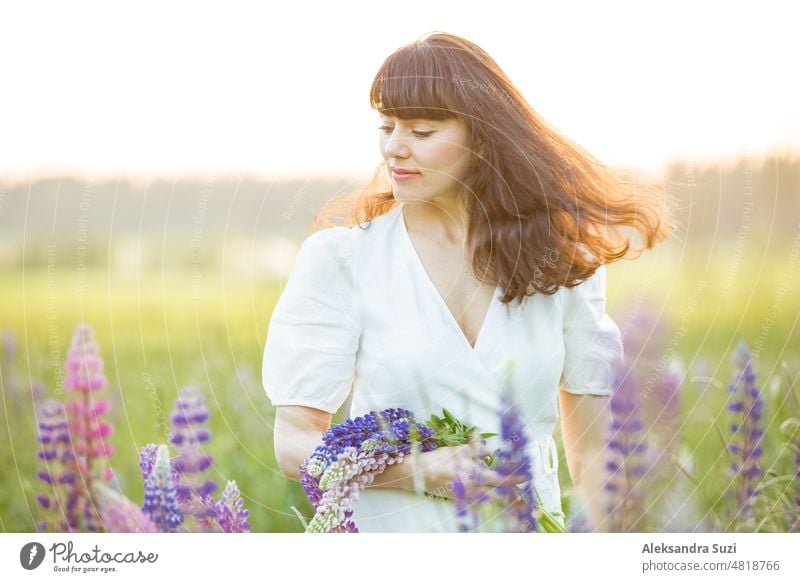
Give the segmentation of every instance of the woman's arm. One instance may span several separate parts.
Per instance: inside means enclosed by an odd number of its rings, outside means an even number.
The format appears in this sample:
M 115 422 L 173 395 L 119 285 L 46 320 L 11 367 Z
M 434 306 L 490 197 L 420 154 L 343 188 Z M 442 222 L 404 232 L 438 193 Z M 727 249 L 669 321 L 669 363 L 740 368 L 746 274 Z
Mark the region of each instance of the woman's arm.
M 303 406 L 286 406 L 276 406 L 276 418 L 274 430 L 274 446 L 276 459 L 282 473 L 287 477 L 294 480 L 300 480 L 299 469 L 306 459 L 322 441 L 322 435 L 330 427 L 332 415 L 327 412 L 314 408 Z
M 469 452 L 478 456 L 486 456 L 491 452 L 484 446 L 473 448 L 471 444 L 440 448 L 424 453 L 414 452 L 405 456 L 403 462 L 387 466 L 368 487 L 398 488 L 408 491 L 430 491 L 445 497 L 453 497 L 451 484 L 457 470 L 461 470 Z M 275 456 L 281 471 L 289 479 L 300 480 L 299 468 L 321 442 L 323 433 L 331 426 L 332 414 L 312 407 L 283 405 L 277 407 L 274 434 Z M 491 474 L 487 478 L 487 486 L 497 485 L 496 478 Z M 506 478 L 505 484 L 514 482 Z
M 574 485 L 579 492 L 585 504 L 584 508 L 596 531 L 608 531 L 607 507 L 613 500 L 604 487 L 609 475 L 606 465 L 607 461 L 611 460 L 615 452 L 606 449 L 606 444 L 612 420 L 610 405 L 610 397 L 587 394 L 576 395 L 564 390 L 559 390 L 559 398 L 563 437 L 568 468 Z

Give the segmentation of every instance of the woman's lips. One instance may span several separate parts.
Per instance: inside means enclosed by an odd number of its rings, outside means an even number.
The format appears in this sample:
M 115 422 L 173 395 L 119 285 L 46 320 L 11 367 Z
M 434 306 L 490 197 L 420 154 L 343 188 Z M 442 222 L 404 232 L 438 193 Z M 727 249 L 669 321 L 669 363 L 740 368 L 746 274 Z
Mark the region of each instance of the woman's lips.
M 412 179 L 418 176 L 420 173 L 397 172 L 393 169 L 391 173 L 393 179 L 396 180 L 403 181 Z

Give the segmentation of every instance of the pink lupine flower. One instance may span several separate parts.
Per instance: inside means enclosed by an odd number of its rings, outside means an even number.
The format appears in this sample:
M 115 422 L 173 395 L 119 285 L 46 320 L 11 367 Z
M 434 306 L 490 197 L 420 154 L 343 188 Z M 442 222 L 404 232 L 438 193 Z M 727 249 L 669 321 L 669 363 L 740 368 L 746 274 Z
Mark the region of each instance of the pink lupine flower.
M 110 479 L 114 475 L 105 467 L 98 467 L 97 460 L 113 456 L 113 447 L 105 441 L 112 433 L 111 425 L 100 419 L 109 410 L 109 401 L 95 398 L 94 393 L 107 386 L 103 370 L 103 361 L 99 354 L 99 345 L 94 341 L 91 327 L 83 323 L 76 327 L 65 365 L 64 389 L 71 397 L 64 405 L 69 424 L 75 475 L 79 477 L 74 484 L 75 505 L 82 514 L 81 531 L 98 531 L 101 527 L 93 498 L 93 483 L 95 479 Z

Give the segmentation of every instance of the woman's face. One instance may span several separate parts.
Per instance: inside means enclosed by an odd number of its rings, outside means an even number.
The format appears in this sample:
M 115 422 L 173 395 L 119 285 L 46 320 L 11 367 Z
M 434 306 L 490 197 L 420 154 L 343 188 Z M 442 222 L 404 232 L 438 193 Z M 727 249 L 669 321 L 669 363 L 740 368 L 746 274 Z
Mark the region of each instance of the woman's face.
M 401 202 L 448 200 L 457 198 L 463 190 L 463 182 L 469 170 L 473 153 L 470 149 L 470 139 L 468 125 L 460 118 L 441 120 L 416 119 L 404 120 L 380 113 L 381 124 L 379 141 L 381 153 L 386 163 L 391 179 L 395 198 Z M 402 169 L 415 173 L 411 174 L 395 173 L 392 168 Z

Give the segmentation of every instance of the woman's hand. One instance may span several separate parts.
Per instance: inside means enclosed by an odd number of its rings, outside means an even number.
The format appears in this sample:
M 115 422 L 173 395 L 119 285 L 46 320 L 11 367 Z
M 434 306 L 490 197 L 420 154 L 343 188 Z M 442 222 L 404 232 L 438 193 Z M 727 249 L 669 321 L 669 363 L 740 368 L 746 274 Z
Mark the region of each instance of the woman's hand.
M 462 479 L 467 497 L 474 497 L 482 493 L 487 493 L 493 488 L 499 485 L 514 485 L 525 482 L 520 476 L 503 477 L 488 467 L 484 459 L 492 453 L 488 447 L 481 443 L 454 446 L 440 447 L 431 451 L 417 454 L 416 469 L 425 491 L 438 496 L 454 499 L 453 481 L 458 475 Z M 408 458 L 405 462 L 412 461 Z

